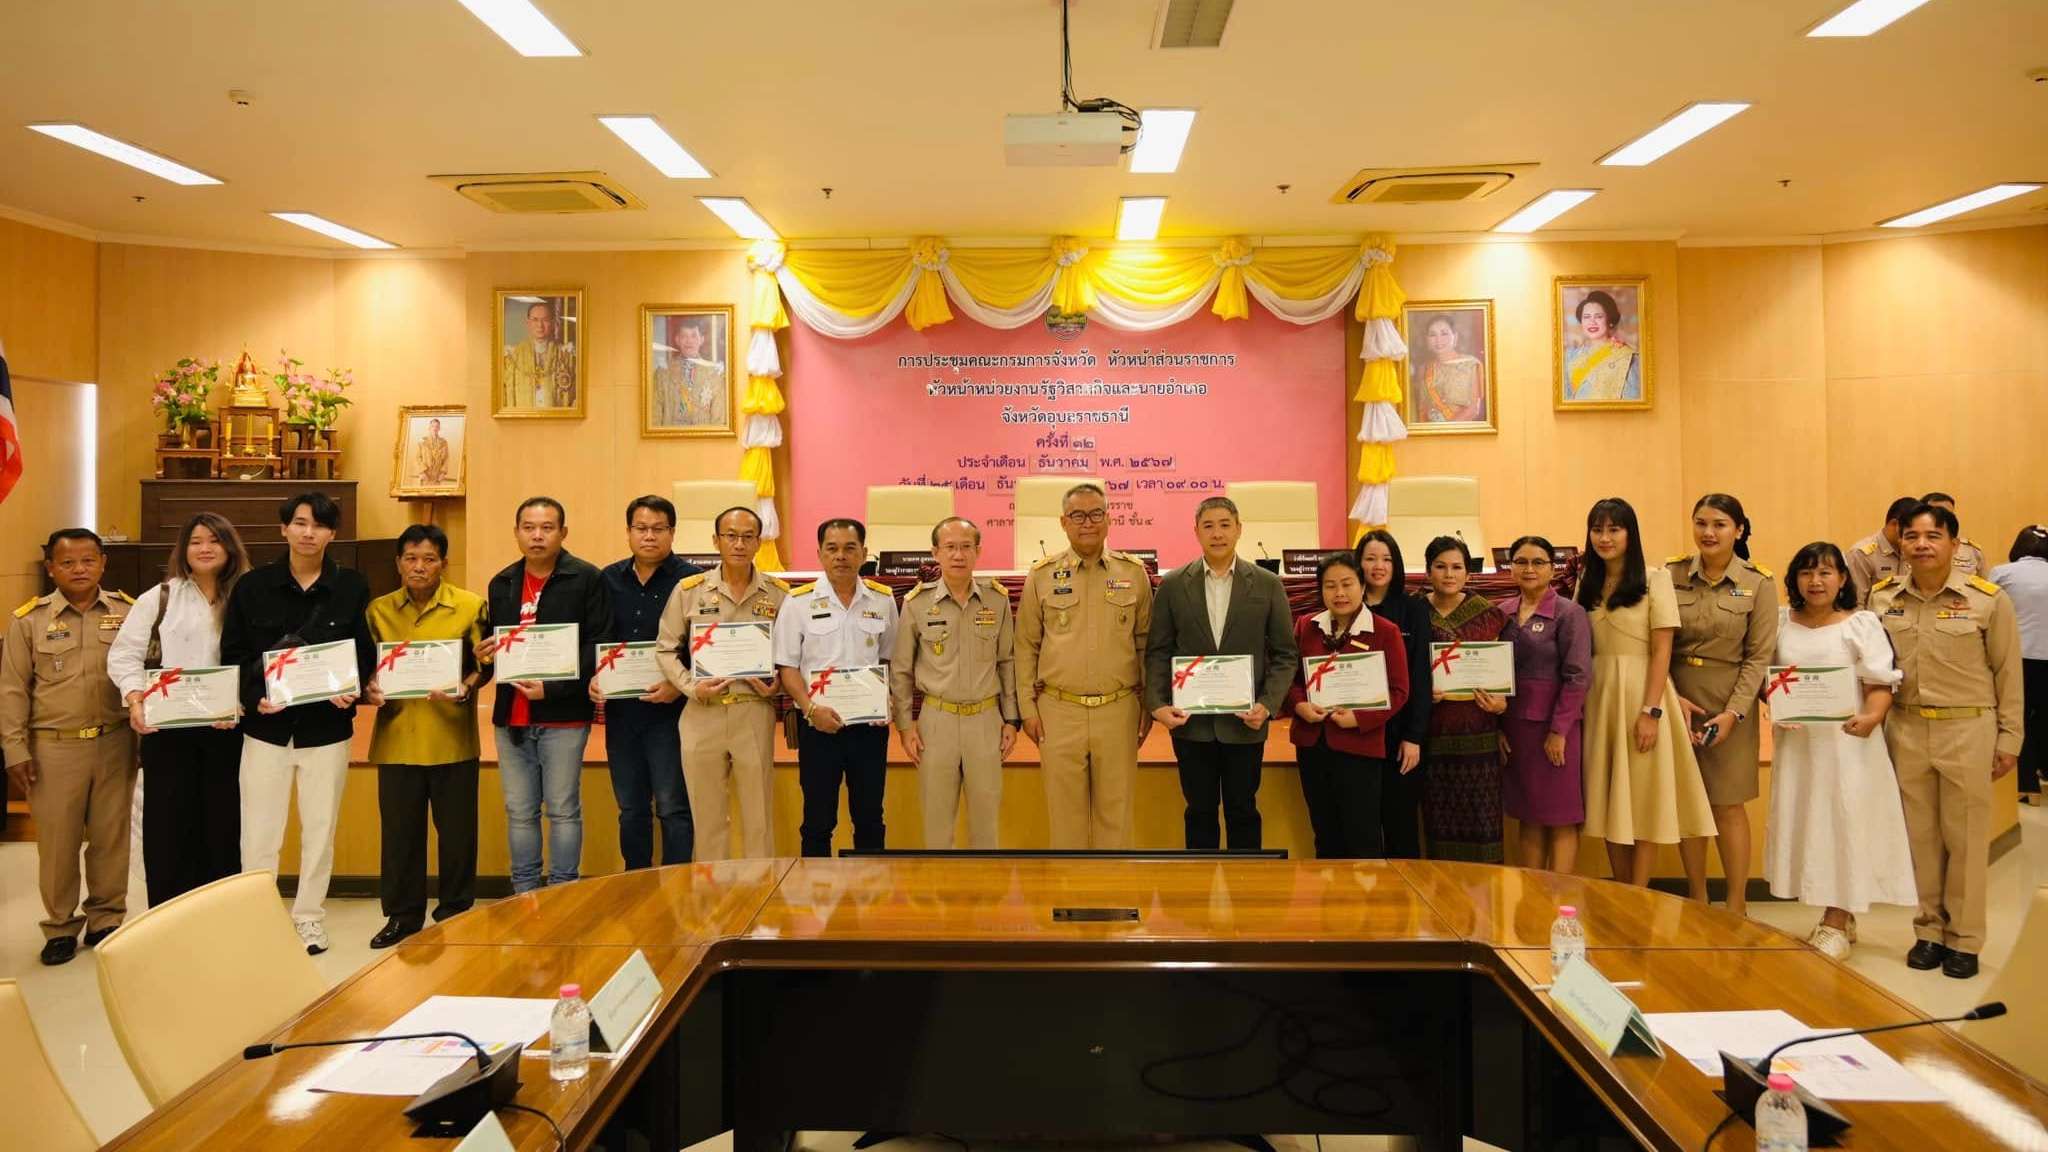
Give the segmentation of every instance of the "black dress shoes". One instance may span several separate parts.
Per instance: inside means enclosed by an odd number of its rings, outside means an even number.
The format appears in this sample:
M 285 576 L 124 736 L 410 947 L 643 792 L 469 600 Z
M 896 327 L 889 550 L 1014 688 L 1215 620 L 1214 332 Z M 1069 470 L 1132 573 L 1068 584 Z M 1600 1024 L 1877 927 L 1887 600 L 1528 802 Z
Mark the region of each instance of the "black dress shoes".
M 420 923 L 391 918 L 384 927 L 370 940 L 370 947 L 374 950 L 389 948 L 422 929 Z
M 1968 979 L 1977 976 L 1979 972 L 1979 962 L 1977 954 L 1950 950 L 1942 963 L 1942 971 L 1945 976 L 1958 979 Z
M 1942 966 L 1951 955 L 1950 951 L 1945 945 L 1935 942 L 1922 940 L 1917 942 L 1908 952 L 1906 962 L 1909 967 L 1918 970 L 1930 970 Z M 1973 969 L 1975 958 L 1971 957 Z
M 78 944 L 77 938 L 67 936 L 48 939 L 40 952 L 40 960 L 43 965 L 50 966 L 60 965 L 71 961 L 76 955 Z
M 116 931 L 120 925 L 114 925 L 85 933 L 83 940 L 84 947 L 89 948 L 95 947 Z

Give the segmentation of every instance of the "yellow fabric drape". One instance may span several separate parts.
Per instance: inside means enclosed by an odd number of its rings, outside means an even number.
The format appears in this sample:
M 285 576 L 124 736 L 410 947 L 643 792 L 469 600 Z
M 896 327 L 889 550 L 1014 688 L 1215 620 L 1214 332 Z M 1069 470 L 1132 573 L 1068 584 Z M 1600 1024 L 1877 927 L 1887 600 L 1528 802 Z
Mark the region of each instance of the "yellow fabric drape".
M 1099 262 L 1103 256 L 1091 252 L 1086 242 L 1076 237 L 1060 237 L 1053 240 L 1052 251 L 1056 264 L 1053 285 L 1053 309 L 1069 316 L 1083 313 L 1096 304 L 1093 280 L 1084 267 L 1091 258 Z
M 1211 309 L 1213 314 L 1224 320 L 1248 319 L 1250 314 L 1245 283 L 1246 267 L 1252 260 L 1252 251 L 1248 243 L 1239 236 L 1226 239 L 1212 257 L 1213 262 L 1221 269 L 1215 297 Z
M 872 316 L 897 297 L 916 268 L 911 250 L 881 251 L 809 250 L 788 253 L 785 267 L 807 291 L 851 318 L 860 319 Z
M 920 274 L 906 307 L 905 318 L 914 330 L 921 331 L 934 325 L 950 322 L 953 317 L 939 272 L 950 257 L 942 241 L 933 236 L 916 241 L 912 249 L 912 259 Z
M 1402 388 L 1397 361 L 1387 360 L 1373 360 L 1365 362 L 1353 399 L 1364 403 L 1383 402 L 1398 405 L 1402 399 Z
M 1244 268 L 1246 277 L 1277 295 L 1290 300 L 1307 300 L 1330 295 L 1337 290 L 1356 265 L 1359 258 L 1359 249 L 1302 248 L 1298 249 L 1257 249 L 1252 252 L 1252 262 Z
M 1368 443 L 1361 445 L 1357 478 L 1361 484 L 1385 484 L 1394 474 L 1395 463 L 1392 445 L 1380 443 Z
M 751 328 L 778 330 L 788 327 L 788 318 L 772 268 L 779 266 L 786 256 L 786 247 L 781 241 L 766 240 L 755 243 L 750 250 L 748 262 L 752 277 L 749 315 Z
M 948 269 L 973 299 L 995 309 L 1014 309 L 1042 289 L 1057 270 L 1056 256 L 1049 250 L 1014 249 L 985 249 L 981 250 L 955 250 L 950 254 Z
M 1219 274 L 1214 252 L 1197 249 L 1122 249 L 1093 253 L 1080 264 L 1084 278 L 1097 293 L 1105 293 L 1148 306 L 1163 306 L 1185 301 L 1202 291 Z

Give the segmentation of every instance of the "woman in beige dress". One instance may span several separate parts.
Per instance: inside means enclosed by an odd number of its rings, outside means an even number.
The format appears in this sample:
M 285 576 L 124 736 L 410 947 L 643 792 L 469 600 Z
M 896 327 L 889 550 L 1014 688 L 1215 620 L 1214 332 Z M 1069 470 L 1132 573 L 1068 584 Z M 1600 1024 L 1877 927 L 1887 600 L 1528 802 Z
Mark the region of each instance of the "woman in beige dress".
M 1675 689 L 1669 681 L 1669 664 L 1679 615 L 1670 574 L 1663 568 L 1646 568 L 1636 513 L 1625 500 L 1610 498 L 1597 502 L 1588 513 L 1586 541 L 1576 600 L 1588 612 L 1592 626 L 1592 683 L 1585 716 L 1584 771 L 1587 833 L 1606 840 L 1613 877 L 1640 886 L 1648 884 L 1656 859 L 1655 845 L 1715 834 L 1715 824 Z

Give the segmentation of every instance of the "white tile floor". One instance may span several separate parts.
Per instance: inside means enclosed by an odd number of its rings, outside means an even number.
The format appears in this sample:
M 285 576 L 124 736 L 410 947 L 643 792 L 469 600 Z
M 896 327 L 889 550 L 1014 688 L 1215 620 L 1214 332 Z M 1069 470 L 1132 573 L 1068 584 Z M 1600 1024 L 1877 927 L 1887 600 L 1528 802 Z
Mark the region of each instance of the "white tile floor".
M 111 1139 L 149 1110 L 113 1039 L 100 1004 L 92 953 L 86 951 L 70 964 L 46 969 L 36 959 L 42 943 L 34 845 L 0 843 L 0 974 L 19 979 L 40 1033 L 65 1084 L 102 1140 Z M 1913 941 L 1910 908 L 1877 908 L 1859 918 L 1860 942 L 1849 964 L 1934 1016 L 1959 1013 L 1987 998 L 1991 984 L 2011 947 L 2033 890 L 2048 879 L 2048 809 L 2021 808 L 2024 843 L 1991 866 L 1990 933 L 1981 976 L 1966 982 L 1905 968 L 1902 957 Z M 331 982 L 337 983 L 373 958 L 367 941 L 384 923 L 375 900 L 333 900 L 329 906 L 328 925 L 333 948 L 315 961 Z M 1752 916 L 1803 938 L 1818 918 L 1819 910 L 1794 903 L 1755 903 Z M 814 1152 L 835 1152 L 850 1147 L 851 1134 L 810 1134 L 803 1145 Z M 958 1143 L 928 1140 L 890 1144 L 889 1152 L 958 1152 Z M 1362 1152 L 1384 1146 L 1382 1142 L 1324 1138 L 1321 1152 Z M 1316 1152 L 1315 1137 L 1274 1137 L 1278 1152 Z M 1220 1152 L 1228 1146 L 1177 1144 L 1171 1152 Z M 131 907 L 143 907 L 139 882 L 132 887 Z M 1061 1144 L 1058 1152 L 1082 1152 L 1081 1145 Z

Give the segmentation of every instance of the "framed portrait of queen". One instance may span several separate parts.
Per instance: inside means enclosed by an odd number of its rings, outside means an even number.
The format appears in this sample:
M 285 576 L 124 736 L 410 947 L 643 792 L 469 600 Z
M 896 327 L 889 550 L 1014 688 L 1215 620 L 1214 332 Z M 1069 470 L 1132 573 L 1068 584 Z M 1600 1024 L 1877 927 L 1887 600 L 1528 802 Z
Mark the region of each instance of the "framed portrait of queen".
M 1643 275 L 1557 276 L 1553 290 L 1554 316 L 1553 341 L 1555 386 L 1554 407 L 1558 410 L 1652 409 L 1654 386 L 1647 277 Z
M 641 405 L 643 437 L 715 437 L 736 435 L 738 419 L 737 374 L 733 366 L 734 308 L 729 305 L 643 305 L 641 309 Z
M 1492 300 L 1409 301 L 1403 308 L 1400 327 L 1409 351 L 1404 373 L 1402 414 L 1410 435 L 1489 433 L 1498 432 L 1496 371 L 1494 361 Z

